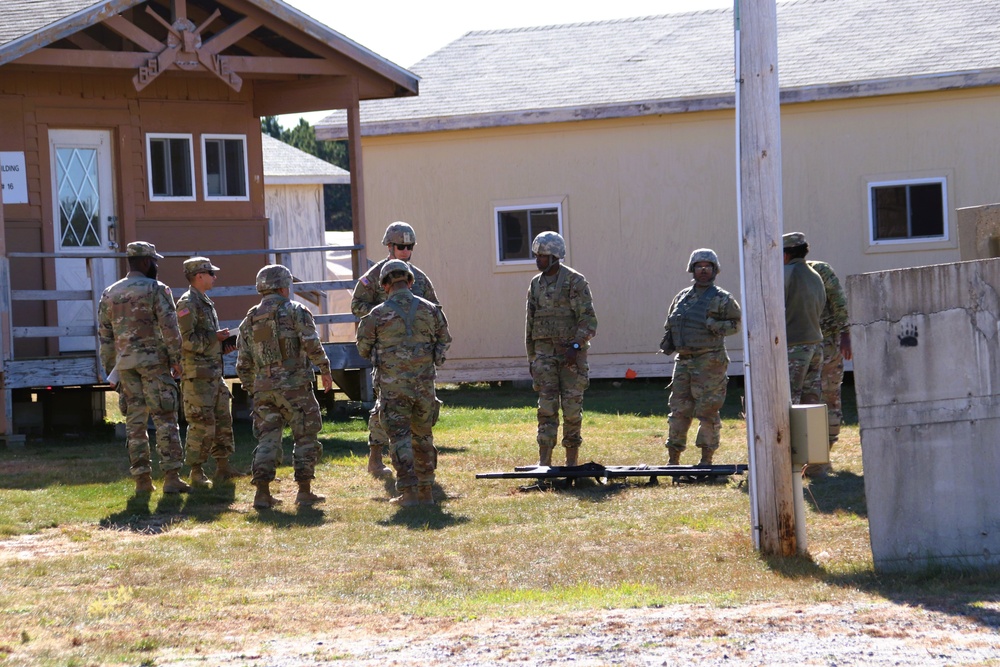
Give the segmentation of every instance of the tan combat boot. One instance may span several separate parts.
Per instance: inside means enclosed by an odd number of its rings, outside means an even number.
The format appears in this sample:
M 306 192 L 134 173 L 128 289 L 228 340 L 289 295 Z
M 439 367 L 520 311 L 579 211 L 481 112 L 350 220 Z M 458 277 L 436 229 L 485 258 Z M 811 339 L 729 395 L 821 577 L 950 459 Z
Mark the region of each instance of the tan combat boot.
M 553 445 L 543 444 L 539 444 L 539 459 L 538 466 L 544 466 L 548 467 L 552 465 L 552 455 L 554 447 Z
M 156 490 L 151 477 L 150 473 L 145 473 L 135 477 L 135 494 L 150 494 Z
M 280 499 L 277 499 L 272 496 L 269 489 L 269 482 L 263 481 L 259 481 L 255 483 L 257 488 L 253 502 L 254 509 L 268 509 L 281 503 Z
M 669 458 L 668 465 L 680 465 L 680 458 L 681 454 L 680 450 L 672 448 L 668 448 Z
M 712 465 L 714 455 L 714 451 L 706 448 L 702 448 L 702 452 L 700 461 L 698 466 L 705 466 Z
M 190 486 L 196 488 L 212 488 L 212 483 L 211 482 L 204 472 L 201 464 L 195 464 L 191 466 L 190 481 Z
M 579 447 L 575 447 L 571 448 L 566 448 L 566 467 L 573 467 L 578 465 L 578 461 Z
M 419 504 L 417 493 L 414 487 L 406 487 L 400 491 L 400 495 L 393 498 L 388 501 L 401 507 L 413 507 Z
M 190 492 L 191 488 L 189 485 L 179 478 L 179 474 L 177 470 L 164 471 L 164 477 L 163 492 L 166 494 L 174 494 Z
M 229 464 L 228 458 L 220 457 L 216 457 L 216 470 L 214 474 L 214 478 L 216 482 L 222 482 L 233 479 L 247 476 L 247 473 L 242 472 L 231 467 Z
M 304 505 L 308 506 L 324 502 L 326 500 L 325 496 L 318 495 L 311 492 L 311 481 L 299 481 L 298 484 L 299 489 L 295 501 L 297 505 Z
M 392 470 L 384 465 L 382 457 L 382 445 L 371 445 L 367 467 L 367 472 L 377 479 L 392 476 Z
M 435 505 L 435 501 L 433 495 L 433 487 L 430 485 L 418 485 L 416 494 L 417 500 L 420 505 Z

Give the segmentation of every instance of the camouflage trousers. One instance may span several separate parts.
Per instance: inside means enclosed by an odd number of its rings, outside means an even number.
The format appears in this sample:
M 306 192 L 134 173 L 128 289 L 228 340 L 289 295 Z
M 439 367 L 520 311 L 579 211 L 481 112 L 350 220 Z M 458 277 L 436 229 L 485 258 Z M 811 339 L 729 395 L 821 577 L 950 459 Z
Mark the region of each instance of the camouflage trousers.
M 817 404 L 822 402 L 821 372 L 823 363 L 823 351 L 821 343 L 788 346 L 788 365 L 791 399 L 791 404 Z
M 204 378 L 188 379 L 182 381 L 182 395 L 184 412 L 188 425 L 185 444 L 185 461 L 189 466 L 204 464 L 209 458 L 228 458 L 235 452 L 231 410 L 231 394 L 224 380 L 220 377 L 208 379 Z
M 838 440 L 843 417 L 841 389 L 844 373 L 844 359 L 840 348 L 841 336 L 839 333 L 833 336 L 825 338 L 822 345 L 823 357 L 823 363 L 821 373 L 822 397 L 828 408 L 829 432 L 829 442 L 831 446 Z
M 558 436 L 560 406 L 563 414 L 563 432 L 562 445 L 568 449 L 577 448 L 581 445 L 582 409 L 584 392 L 589 386 L 589 370 L 586 351 L 579 351 L 575 365 L 567 363 L 563 355 L 537 354 L 530 367 L 533 388 L 539 393 L 537 415 L 537 442 L 539 446 L 554 447 Z
M 678 356 L 675 363 L 668 402 L 670 409 L 668 418 L 669 430 L 666 446 L 670 449 L 680 452 L 686 448 L 687 436 L 693 418 L 697 418 L 699 422 L 695 445 L 707 452 L 713 452 L 719 447 L 721 426 L 720 410 L 726 398 L 728 379 L 727 373 L 729 360 L 726 351 L 722 349 L 691 356 Z
M 150 447 L 148 433 L 148 420 L 152 418 L 156 433 L 156 445 L 162 471 L 178 470 L 182 467 L 183 455 L 178 426 L 178 393 L 177 386 L 165 365 L 119 370 L 120 378 L 119 390 L 121 394 L 120 405 L 124 405 L 124 413 L 126 421 L 127 445 L 131 475 L 136 476 L 152 473 Z
M 322 454 L 322 447 L 317 438 L 322 426 L 321 410 L 310 384 L 291 390 L 276 390 L 256 392 L 253 396 L 253 433 L 258 442 L 253 454 L 252 473 L 252 483 L 273 481 L 283 458 L 282 441 L 284 426 L 289 425 L 293 438 L 293 464 L 295 481 L 311 481 L 315 475 L 315 467 Z
M 441 403 L 436 397 L 433 380 L 406 387 L 395 387 L 390 391 L 381 390 L 380 395 L 380 422 L 388 436 L 390 458 L 396 473 L 396 491 L 418 486 L 432 485 L 435 479 L 438 453 L 433 443 L 432 429 L 439 417 Z
M 377 378 L 373 376 L 375 380 L 374 385 L 376 389 L 375 404 L 370 413 L 368 425 L 369 427 L 369 436 L 368 441 L 369 447 L 376 447 L 381 448 L 389 445 L 389 437 L 385 429 L 382 425 L 380 417 L 381 409 L 381 393 L 378 389 Z

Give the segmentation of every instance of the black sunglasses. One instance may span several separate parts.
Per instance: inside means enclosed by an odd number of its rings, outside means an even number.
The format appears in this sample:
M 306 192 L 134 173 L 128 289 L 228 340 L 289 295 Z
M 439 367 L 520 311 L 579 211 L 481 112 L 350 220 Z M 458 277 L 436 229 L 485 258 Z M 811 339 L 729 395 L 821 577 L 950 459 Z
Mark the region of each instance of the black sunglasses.
M 411 250 L 414 248 L 414 244 L 394 244 L 397 249 L 404 250 Z
M 215 271 L 211 270 L 204 272 L 206 273 L 212 277 L 215 277 Z

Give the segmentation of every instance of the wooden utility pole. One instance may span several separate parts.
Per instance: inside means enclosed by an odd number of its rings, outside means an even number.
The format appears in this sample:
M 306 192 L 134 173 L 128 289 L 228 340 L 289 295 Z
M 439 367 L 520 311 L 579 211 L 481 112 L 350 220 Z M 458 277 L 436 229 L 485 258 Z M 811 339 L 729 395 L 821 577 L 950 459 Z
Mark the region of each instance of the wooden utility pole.
M 738 167 L 744 331 L 747 426 L 750 460 L 752 529 L 756 546 L 766 555 L 793 556 L 796 552 L 789 422 L 790 395 L 784 315 L 784 297 L 782 247 L 782 200 L 779 87 L 777 53 L 776 0 L 734 0 L 736 42 Z

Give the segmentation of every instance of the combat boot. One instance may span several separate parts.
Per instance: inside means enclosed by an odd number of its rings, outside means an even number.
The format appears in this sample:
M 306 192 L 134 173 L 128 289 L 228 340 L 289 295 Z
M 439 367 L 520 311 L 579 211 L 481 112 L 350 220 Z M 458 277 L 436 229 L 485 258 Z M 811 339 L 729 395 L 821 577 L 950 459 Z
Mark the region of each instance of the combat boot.
M 553 445 L 543 444 L 539 444 L 539 459 L 538 466 L 544 466 L 548 467 L 552 465 L 552 455 L 554 447 Z
M 578 461 L 579 447 L 574 447 L 570 448 L 566 448 L 566 467 L 573 467 L 578 465 Z
M 828 464 L 808 464 L 804 466 L 802 473 L 804 477 L 813 478 L 818 478 L 827 477 L 832 471 L 832 465 Z
M 669 458 L 668 465 L 680 465 L 680 461 L 681 451 L 674 448 L 668 448 Z
M 177 470 L 164 471 L 164 477 L 163 492 L 166 494 L 190 493 L 191 487 L 180 478 Z
M 212 484 L 211 482 L 204 472 L 201 464 L 195 464 L 191 466 L 190 481 L 190 486 L 196 488 L 211 488 Z
M 417 500 L 420 505 L 435 505 L 435 501 L 433 495 L 433 487 L 430 485 L 418 485 L 416 494 Z
M 277 499 L 272 496 L 269 489 L 269 482 L 263 481 L 259 481 L 255 483 L 257 488 L 253 502 L 254 509 L 269 509 L 281 503 L 280 499 Z
M 367 470 L 374 478 L 379 479 L 386 477 L 392 476 L 392 470 L 384 465 L 382 457 L 382 445 L 372 445 L 370 448 Z
M 400 491 L 400 495 L 393 498 L 388 501 L 401 507 L 410 507 L 417 506 L 419 503 L 416 490 L 412 487 L 406 487 Z
M 214 474 L 214 478 L 216 482 L 222 482 L 233 479 L 247 476 L 247 474 L 231 467 L 227 457 L 216 457 L 216 470 Z
M 135 494 L 150 494 L 156 490 L 151 477 L 150 473 L 145 473 L 135 477 Z
M 299 481 L 298 486 L 299 490 L 294 501 L 298 505 L 304 505 L 308 506 L 324 502 L 326 500 L 325 496 L 318 495 L 311 492 L 311 481 Z
M 714 451 L 707 448 L 702 448 L 701 458 L 699 462 L 699 466 L 705 466 L 712 465 L 714 455 Z

